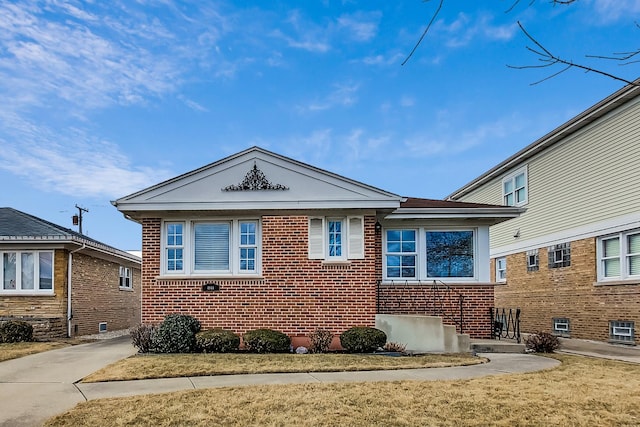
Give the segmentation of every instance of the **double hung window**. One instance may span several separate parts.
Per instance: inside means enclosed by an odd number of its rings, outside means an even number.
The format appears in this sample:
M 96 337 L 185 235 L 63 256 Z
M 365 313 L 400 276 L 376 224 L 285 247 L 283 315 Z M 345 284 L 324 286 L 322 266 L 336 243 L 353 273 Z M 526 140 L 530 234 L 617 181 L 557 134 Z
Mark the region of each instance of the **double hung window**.
M 526 167 L 520 169 L 509 175 L 502 180 L 503 200 L 503 204 L 509 206 L 521 206 L 527 203 L 527 174 Z
M 0 271 L 0 280 L 2 284 L 2 292 L 42 292 L 53 293 L 53 251 L 6 251 L 0 252 L 2 263 Z
M 364 259 L 364 217 L 360 216 L 354 216 L 352 217 L 315 217 L 309 218 L 308 237 L 308 255 L 309 259 L 319 259 L 332 262 L 339 262 L 354 259 Z
M 506 257 L 501 257 L 496 259 L 496 281 L 499 282 L 505 282 L 506 280 L 507 264 Z
M 598 271 L 600 280 L 621 280 L 635 278 L 640 278 L 640 230 L 625 232 L 610 236 L 604 237 L 599 239 L 598 253 L 599 261 Z
M 121 266 L 119 268 L 119 287 L 122 288 L 131 289 L 132 287 L 132 272 L 130 268 Z
M 167 274 L 232 274 L 257 274 L 259 270 L 259 220 L 234 220 L 211 220 L 175 222 L 165 222 L 163 230 L 164 256 L 164 267 L 163 271 Z
M 431 280 L 457 278 L 474 279 L 476 272 L 476 238 L 474 230 L 429 230 L 422 227 L 412 229 L 385 229 L 383 245 L 384 249 L 383 260 L 384 278 L 390 280 L 402 279 Z

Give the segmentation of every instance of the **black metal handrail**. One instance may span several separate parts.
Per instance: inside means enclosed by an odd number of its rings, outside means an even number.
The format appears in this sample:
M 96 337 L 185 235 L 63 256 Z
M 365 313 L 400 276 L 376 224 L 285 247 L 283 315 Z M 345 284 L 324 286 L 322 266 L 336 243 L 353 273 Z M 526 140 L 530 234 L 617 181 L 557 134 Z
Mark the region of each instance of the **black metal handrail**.
M 517 343 L 521 343 L 520 324 L 520 316 L 521 312 L 520 308 L 515 309 L 497 308 L 490 308 L 491 316 L 491 339 L 499 339 L 504 338 L 509 339 L 515 339 Z

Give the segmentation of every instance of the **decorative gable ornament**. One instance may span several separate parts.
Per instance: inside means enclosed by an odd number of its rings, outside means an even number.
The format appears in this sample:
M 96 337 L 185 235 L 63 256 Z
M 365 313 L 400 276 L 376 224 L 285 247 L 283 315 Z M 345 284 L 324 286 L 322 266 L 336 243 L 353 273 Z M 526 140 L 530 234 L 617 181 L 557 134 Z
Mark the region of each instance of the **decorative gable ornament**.
M 222 189 L 224 191 L 244 191 L 267 190 L 289 190 L 289 188 L 280 184 L 272 184 L 266 177 L 263 172 L 259 170 L 256 163 L 254 161 L 254 166 L 246 175 L 243 181 L 236 185 L 230 185 Z

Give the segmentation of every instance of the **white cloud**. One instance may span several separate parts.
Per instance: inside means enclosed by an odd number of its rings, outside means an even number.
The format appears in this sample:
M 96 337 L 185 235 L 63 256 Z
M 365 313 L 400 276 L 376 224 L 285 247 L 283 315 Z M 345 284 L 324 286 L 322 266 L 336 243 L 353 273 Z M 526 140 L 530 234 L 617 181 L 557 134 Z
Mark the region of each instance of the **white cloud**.
M 618 21 L 622 19 L 633 21 L 630 17 L 637 16 L 640 11 L 640 0 L 587 0 L 591 3 L 594 10 L 592 17 L 604 24 L 610 24 Z
M 298 111 L 303 112 L 314 112 L 328 110 L 337 106 L 347 107 L 357 103 L 357 93 L 359 89 L 359 84 L 335 84 L 331 92 L 321 99 L 311 102 L 304 106 L 298 106 Z
M 475 17 L 471 17 L 464 13 L 459 13 L 455 20 L 451 23 L 447 23 L 443 20 L 438 20 L 433 28 L 434 33 L 439 33 L 447 39 L 446 45 L 450 47 L 463 47 L 478 39 L 493 41 L 502 41 L 512 39 L 517 32 L 517 26 L 514 22 L 506 25 L 494 25 L 492 16 L 485 14 L 481 14 Z
M 373 12 L 366 14 L 361 12 L 356 14 L 344 15 L 337 18 L 337 24 L 339 29 L 348 37 L 356 41 L 363 42 L 369 41 L 377 35 L 378 27 L 378 22 L 380 18 L 380 13 Z
M 35 187 L 67 195 L 118 198 L 173 176 L 171 172 L 145 167 L 135 167 L 115 144 L 87 135 L 85 131 L 75 128 L 69 128 L 61 133 L 27 121 L 15 115 L 6 115 L 0 116 L 5 124 L 10 126 L 16 135 L 21 136 L 18 143 L 15 138 L 0 139 L 3 148 L 0 152 L 0 168 L 28 181 Z

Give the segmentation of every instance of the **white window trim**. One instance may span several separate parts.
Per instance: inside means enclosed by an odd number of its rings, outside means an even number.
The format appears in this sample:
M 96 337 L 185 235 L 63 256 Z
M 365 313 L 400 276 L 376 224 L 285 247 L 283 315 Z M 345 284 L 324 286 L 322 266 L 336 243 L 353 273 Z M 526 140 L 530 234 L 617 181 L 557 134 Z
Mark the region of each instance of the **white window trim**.
M 161 273 L 163 276 L 216 277 L 225 277 L 229 276 L 240 277 L 252 277 L 259 276 L 261 272 L 262 246 L 261 220 L 254 217 L 238 217 L 228 218 L 224 218 L 199 218 L 196 220 L 166 220 L 162 222 L 161 243 Z M 195 271 L 194 264 L 194 224 L 199 223 L 210 223 L 212 222 L 227 222 L 231 224 L 230 233 L 230 243 L 229 270 L 221 271 Z M 256 226 L 256 259 L 255 270 L 249 271 L 240 271 L 240 222 L 254 222 Z M 178 223 L 183 224 L 183 270 L 179 271 L 171 271 L 167 269 L 167 249 L 166 240 L 167 224 Z
M 420 227 L 391 227 L 382 229 L 382 265 L 383 263 L 382 273 L 384 282 L 394 282 L 439 281 L 447 283 L 478 282 L 480 277 L 479 258 L 479 230 L 476 228 L 451 228 L 418 226 Z M 471 231 L 473 234 L 473 263 L 474 277 L 428 277 L 426 263 L 427 259 L 426 238 L 426 232 L 456 232 Z M 387 230 L 404 230 L 412 229 L 417 231 L 416 242 L 417 248 L 416 271 L 416 279 L 387 277 L 387 264 L 386 257 L 387 253 L 386 234 Z
M 364 216 L 328 216 L 326 217 L 309 217 L 308 222 L 308 258 L 322 260 L 329 263 L 336 262 L 347 262 L 354 259 L 364 259 L 365 244 L 364 239 Z M 328 221 L 338 221 L 342 221 L 342 255 L 339 257 L 333 257 L 329 256 Z
M 526 205 L 528 202 L 529 193 L 528 176 L 528 169 L 527 165 L 526 165 L 512 172 L 504 177 L 501 182 L 501 188 L 502 200 L 501 204 L 505 204 L 505 197 L 507 194 L 504 190 L 504 186 L 506 182 L 511 181 L 513 182 L 513 189 L 512 191 L 514 199 L 514 204 L 511 206 L 520 207 Z M 517 189 L 515 185 L 515 178 L 523 173 L 525 183 L 524 187 L 525 191 L 525 199 L 517 203 L 515 199 L 515 194 Z
M 133 273 L 131 268 L 130 267 L 120 266 L 119 269 L 119 289 L 125 290 L 129 290 L 133 288 Z M 121 281 L 122 278 L 126 279 L 124 281 L 125 285 L 124 286 L 120 285 Z M 126 285 L 128 279 L 129 286 Z
M 599 237 L 597 239 L 597 245 L 596 249 L 597 257 L 597 274 L 598 282 L 618 282 L 627 280 L 630 281 L 636 281 L 640 280 L 640 275 L 630 275 L 628 272 L 629 266 L 628 260 L 629 256 L 628 251 L 628 242 L 627 237 L 630 235 L 640 234 L 640 229 L 634 229 Z M 603 242 L 616 237 L 619 241 L 619 254 L 618 258 L 620 262 L 620 275 L 616 276 L 606 277 L 604 274 L 604 259 Z M 613 259 L 613 257 L 609 257 L 608 259 Z
M 506 257 L 498 257 L 500 258 L 496 258 L 495 269 L 495 276 L 496 282 L 506 282 L 507 266 L 507 261 Z M 501 262 L 503 265 L 501 269 L 500 267 Z M 500 273 L 502 272 L 503 274 Z
M 0 252 L 0 294 L 9 295 L 54 295 L 55 285 L 55 250 L 49 250 L 15 249 L 6 249 L 1 251 Z M 16 289 L 4 289 L 4 267 L 3 263 L 5 253 L 30 253 L 34 254 L 34 289 L 18 289 L 18 285 L 16 282 Z M 36 286 L 39 286 L 40 273 L 39 256 L 40 253 L 50 253 L 52 262 L 52 284 L 51 289 L 36 289 Z M 22 266 L 17 257 L 16 262 L 16 278 L 21 280 L 21 270 Z

